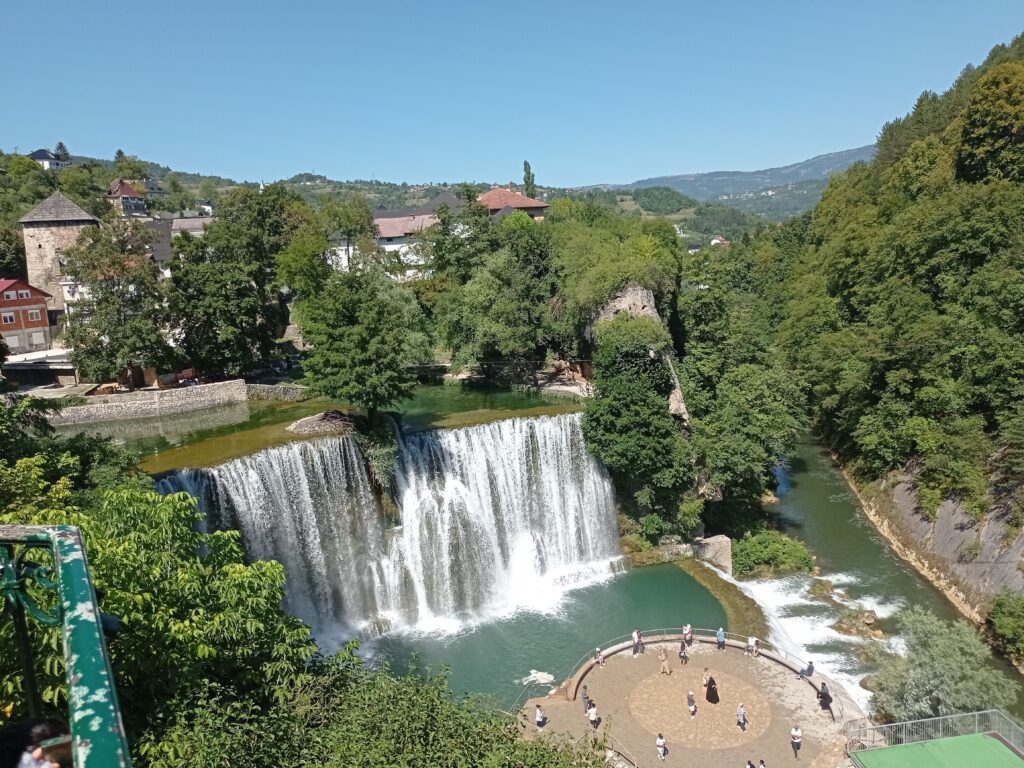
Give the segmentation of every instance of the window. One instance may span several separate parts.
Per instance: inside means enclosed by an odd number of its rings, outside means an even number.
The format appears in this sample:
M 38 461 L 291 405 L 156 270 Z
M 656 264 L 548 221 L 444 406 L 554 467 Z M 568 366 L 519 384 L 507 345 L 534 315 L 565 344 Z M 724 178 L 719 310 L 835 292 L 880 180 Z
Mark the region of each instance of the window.
M 4 291 L 4 300 L 15 300 L 17 297 L 17 292 L 12 290 L 10 291 Z
M 16 335 L 12 335 L 8 336 L 5 336 L 4 339 L 8 348 L 12 350 L 21 346 L 20 337 Z
M 45 337 L 45 333 L 36 331 L 31 334 L 31 344 L 34 346 L 38 346 L 46 344 Z
M 30 321 L 40 321 L 40 310 L 28 310 L 28 317 Z
M 31 292 L 28 290 L 18 290 L 17 294 L 19 299 L 27 299 L 31 297 Z
M 4 312 L 0 316 L 3 324 L 13 324 L 15 321 L 15 317 L 14 313 L 10 312 Z

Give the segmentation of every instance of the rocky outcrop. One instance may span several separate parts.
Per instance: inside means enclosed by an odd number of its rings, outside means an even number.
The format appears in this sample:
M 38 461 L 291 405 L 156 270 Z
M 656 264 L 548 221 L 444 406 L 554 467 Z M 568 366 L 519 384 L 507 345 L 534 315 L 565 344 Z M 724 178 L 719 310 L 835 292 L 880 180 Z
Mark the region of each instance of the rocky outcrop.
M 729 575 L 732 573 L 732 540 L 726 535 L 717 535 L 705 538 L 701 537 L 685 543 L 679 536 L 666 536 L 661 539 L 658 546 L 647 550 L 630 554 L 630 562 L 634 565 L 647 565 L 660 562 L 669 562 L 685 558 L 697 558 L 710 564 Z
M 349 432 L 353 427 L 353 419 L 348 415 L 336 410 L 331 410 L 300 419 L 292 423 L 285 429 L 289 432 L 304 435 L 343 434 Z
M 636 317 L 648 317 L 661 324 L 661 320 L 652 291 L 631 282 L 611 298 L 598 313 L 594 325 L 602 321 L 609 320 L 623 313 Z M 689 416 L 671 354 L 665 351 L 662 356 L 670 372 L 673 383 L 673 388 L 668 397 L 669 411 L 681 420 L 684 425 L 688 424 Z
M 1008 590 L 1019 593 L 1024 591 L 1024 537 L 1010 527 L 1008 503 L 997 499 L 989 513 L 977 521 L 954 500 L 943 501 L 932 520 L 919 509 L 912 479 L 906 475 L 897 475 L 861 488 L 850 482 L 857 491 L 866 515 L 887 539 L 895 552 L 911 564 L 945 594 L 967 618 L 979 623 L 983 620 L 992 598 L 1001 591 Z

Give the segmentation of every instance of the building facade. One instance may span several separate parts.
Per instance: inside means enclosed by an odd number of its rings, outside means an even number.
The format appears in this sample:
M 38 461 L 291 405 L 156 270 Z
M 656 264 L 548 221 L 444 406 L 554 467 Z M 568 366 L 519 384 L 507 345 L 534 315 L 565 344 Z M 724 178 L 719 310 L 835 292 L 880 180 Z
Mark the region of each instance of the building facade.
M 121 214 L 126 216 L 135 215 L 144 215 L 147 211 L 144 195 L 122 179 L 115 179 L 108 187 L 106 198 Z
M 0 334 L 12 355 L 49 349 L 51 344 L 50 326 L 48 316 L 48 304 L 52 297 L 47 293 L 23 281 L 12 279 L 0 280 Z
M 28 155 L 29 159 L 36 161 L 44 170 L 58 170 L 69 167 L 71 164 L 70 160 L 63 160 L 49 150 L 45 149 L 39 149 Z
M 28 282 L 53 297 L 50 310 L 55 313 L 65 311 L 64 291 L 61 286 L 63 271 L 63 253 L 75 244 L 80 234 L 86 229 L 98 225 L 97 219 L 84 211 L 61 192 L 56 192 L 19 220 L 23 230 Z

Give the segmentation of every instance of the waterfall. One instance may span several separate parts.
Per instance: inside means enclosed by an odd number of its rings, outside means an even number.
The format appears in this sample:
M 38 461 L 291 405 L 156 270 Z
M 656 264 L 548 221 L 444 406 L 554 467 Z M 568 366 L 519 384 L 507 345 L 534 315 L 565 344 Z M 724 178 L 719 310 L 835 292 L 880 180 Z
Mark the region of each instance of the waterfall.
M 251 558 L 281 561 L 288 573 L 285 608 L 321 632 L 338 627 L 371 631 L 392 628 L 449 629 L 523 609 L 548 610 L 573 588 L 608 576 L 619 563 L 613 492 L 606 470 L 585 449 L 577 415 L 504 420 L 470 428 L 421 432 L 401 438 L 394 480 L 399 521 L 383 513 L 355 441 L 347 437 L 295 442 L 207 469 L 181 470 L 158 481 L 161 492 L 186 491 L 198 497 L 211 527 L 238 528 Z

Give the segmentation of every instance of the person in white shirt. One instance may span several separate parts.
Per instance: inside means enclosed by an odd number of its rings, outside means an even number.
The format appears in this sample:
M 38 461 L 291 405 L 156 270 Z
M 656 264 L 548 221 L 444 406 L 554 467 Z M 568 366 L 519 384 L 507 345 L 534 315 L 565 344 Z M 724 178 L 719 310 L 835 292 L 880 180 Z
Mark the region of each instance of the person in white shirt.
M 546 724 L 547 719 L 540 705 L 538 703 L 535 710 L 535 718 L 536 726 L 538 730 L 542 730 Z
M 801 747 L 802 733 L 798 724 L 795 724 L 791 732 L 791 745 L 795 758 L 799 760 L 799 752 Z
M 659 733 L 655 743 L 659 759 L 664 760 L 666 756 L 667 752 L 667 748 L 666 741 L 661 733 Z
M 588 718 L 593 729 L 596 730 L 599 724 L 599 719 L 597 706 L 595 702 L 591 699 L 590 708 L 588 714 Z

